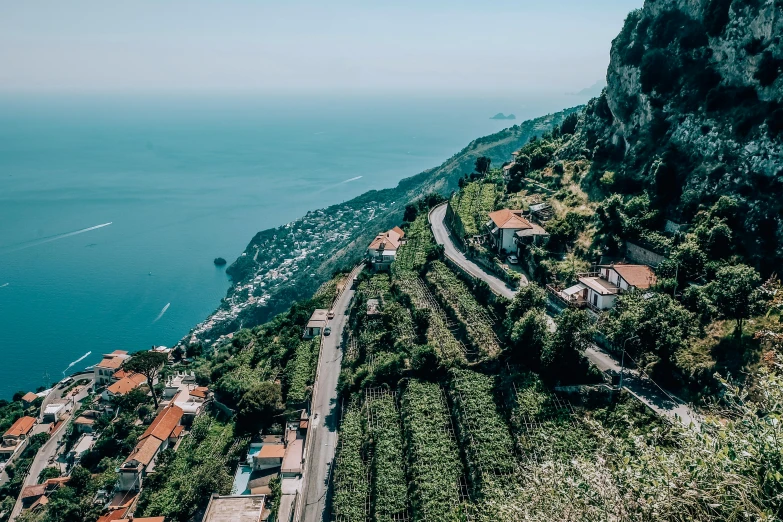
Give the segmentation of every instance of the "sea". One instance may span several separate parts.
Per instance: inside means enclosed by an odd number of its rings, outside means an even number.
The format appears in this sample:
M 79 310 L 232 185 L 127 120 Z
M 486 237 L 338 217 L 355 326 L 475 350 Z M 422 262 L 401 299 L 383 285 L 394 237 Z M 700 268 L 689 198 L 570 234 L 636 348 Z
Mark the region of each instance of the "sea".
M 218 255 L 232 263 L 257 231 L 287 223 L 310 210 L 345 201 L 369 190 L 392 187 L 401 179 L 438 165 L 476 138 L 525 120 L 586 102 L 586 96 L 542 94 L 460 97 L 210 94 L 5 94 L 0 99 L 0 398 L 50 384 L 99 361 L 102 354 L 121 349 L 131 352 L 155 345 L 171 346 L 215 309 L 231 284 L 223 269 L 212 262 Z M 515 113 L 516 121 L 489 119 L 498 112 Z

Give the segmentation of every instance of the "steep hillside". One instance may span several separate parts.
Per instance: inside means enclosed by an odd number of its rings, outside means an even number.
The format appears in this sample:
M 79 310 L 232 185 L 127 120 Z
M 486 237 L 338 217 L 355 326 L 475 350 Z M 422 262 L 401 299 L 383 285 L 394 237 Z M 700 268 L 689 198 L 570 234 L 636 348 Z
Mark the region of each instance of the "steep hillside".
M 577 107 L 531 120 L 475 140 L 440 166 L 403 180 L 394 188 L 368 192 L 345 203 L 311 212 L 298 220 L 277 228 L 261 231 L 251 240 L 244 252 L 227 270 L 234 282 L 218 310 L 190 332 L 182 342 L 198 342 L 262 323 L 288 307 L 292 301 L 309 296 L 336 271 L 355 262 L 375 235 L 401 222 L 406 205 L 428 193 L 447 195 L 457 188 L 459 178 L 473 170 L 475 161 L 479 156 L 487 156 L 498 165 L 509 158 L 511 153 L 534 136 L 542 134 L 561 124 L 565 117 L 583 108 Z
M 699 210 L 714 203 L 722 194 L 734 197 L 740 203 L 734 222 L 728 224 L 741 238 L 738 251 L 766 273 L 773 271 L 783 256 L 781 216 L 783 209 L 783 77 L 780 72 L 783 65 L 783 3 L 779 0 L 647 0 L 643 8 L 630 13 L 620 34 L 613 42 L 605 92 L 588 105 L 574 141 L 559 156 L 583 155 L 593 160 L 593 168 L 584 185 L 589 192 L 639 193 L 646 189 L 666 218 L 678 223 L 689 223 Z M 599 182 L 606 171 L 615 173 Z

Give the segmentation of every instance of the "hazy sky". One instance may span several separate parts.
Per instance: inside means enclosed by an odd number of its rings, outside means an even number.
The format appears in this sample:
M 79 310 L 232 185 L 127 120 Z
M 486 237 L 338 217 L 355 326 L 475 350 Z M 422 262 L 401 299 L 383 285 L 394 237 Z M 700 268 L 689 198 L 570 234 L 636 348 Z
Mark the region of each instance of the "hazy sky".
M 642 0 L 479 0 L 315 1 L 130 0 L 123 2 L 100 0 L 0 0 L 0 91 L 212 91 L 235 90 L 266 91 L 308 91 L 492 93 L 557 90 L 575 92 L 605 77 L 611 40 L 618 34 L 627 12 L 642 5 Z

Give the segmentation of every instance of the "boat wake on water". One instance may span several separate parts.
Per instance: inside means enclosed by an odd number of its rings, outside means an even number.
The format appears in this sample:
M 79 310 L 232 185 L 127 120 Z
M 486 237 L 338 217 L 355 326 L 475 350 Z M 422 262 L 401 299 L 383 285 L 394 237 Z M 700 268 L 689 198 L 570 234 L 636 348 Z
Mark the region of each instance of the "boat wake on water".
M 6 287 L 10 285 L 10 283 L 6 282 L 8 283 L 5 283 L 1 285 L 0 284 L 0 288 L 2 288 Z
M 64 376 L 68 370 L 86 358 L 91 355 L 92 351 L 88 351 L 88 352 L 78 359 L 70 363 L 62 373 L 63 373 Z
M 155 323 L 163 316 L 170 306 L 171 303 L 167 303 L 163 308 L 156 318 L 153 320 L 153 324 Z
M 97 225 L 70 232 L 55 235 L 18 244 L 16 246 L 12 246 L 4 250 L 5 253 L 13 252 L 36 246 L 50 242 L 62 239 L 80 234 L 98 229 L 111 225 L 114 222 L 108 222 L 106 223 Z

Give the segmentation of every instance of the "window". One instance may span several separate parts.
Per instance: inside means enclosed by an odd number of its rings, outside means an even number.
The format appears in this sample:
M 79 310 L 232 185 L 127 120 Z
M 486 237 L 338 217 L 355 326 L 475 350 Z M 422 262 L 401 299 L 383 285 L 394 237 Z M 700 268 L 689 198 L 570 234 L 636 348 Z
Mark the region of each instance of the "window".
M 598 303 L 598 298 L 597 294 L 593 294 L 593 305 L 597 307 Z

